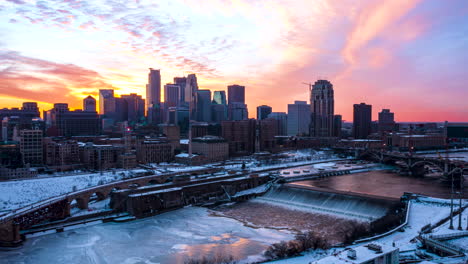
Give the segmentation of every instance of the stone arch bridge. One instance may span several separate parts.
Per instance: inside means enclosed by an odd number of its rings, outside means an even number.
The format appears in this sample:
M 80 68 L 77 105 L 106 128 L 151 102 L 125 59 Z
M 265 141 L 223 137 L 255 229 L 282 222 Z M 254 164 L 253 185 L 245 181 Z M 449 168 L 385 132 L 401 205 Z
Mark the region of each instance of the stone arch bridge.
M 71 205 L 76 202 L 76 206 L 81 209 L 87 209 L 91 199 L 103 200 L 109 197 L 110 193 L 114 190 L 127 189 L 156 184 L 161 184 L 166 182 L 173 176 L 186 174 L 191 175 L 196 175 L 209 174 L 221 171 L 221 168 L 205 168 L 201 169 L 178 172 L 173 172 L 157 175 L 144 176 L 101 185 L 70 193 L 55 197 L 21 208 L 0 216 L 0 246 L 18 246 L 23 240 L 20 234 L 20 230 L 25 230 L 43 222 L 63 219 L 70 216 Z

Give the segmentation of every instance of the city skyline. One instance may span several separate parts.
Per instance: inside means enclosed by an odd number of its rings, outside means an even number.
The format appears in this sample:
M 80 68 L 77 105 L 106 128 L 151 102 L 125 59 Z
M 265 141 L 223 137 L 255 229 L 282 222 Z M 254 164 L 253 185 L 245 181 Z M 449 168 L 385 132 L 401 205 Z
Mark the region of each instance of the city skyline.
M 109 1 L 105 3 L 63 1 L 53 5 L 47 2 L 11 0 L 0 5 L 0 27 L 3 37 L 0 43 L 0 60 L 4 66 L 0 70 L 0 100 L 3 107 L 18 107 L 22 101 L 38 101 L 41 110 L 50 109 L 53 103 L 67 103 L 74 109 L 81 108 L 82 100 L 89 94 L 98 100 L 98 90 L 114 88 L 116 95 L 137 93 L 145 97 L 147 67 L 161 69 L 161 85 L 172 82 L 173 77 L 196 73 L 200 89 L 227 90 L 227 85 L 236 84 L 244 86 L 250 118 L 256 116 L 256 107 L 265 104 L 273 107 L 273 112 L 286 112 L 287 105 L 297 100 L 309 100 L 308 88 L 301 82 L 313 82 L 318 79 L 327 79 L 333 84 L 335 92 L 335 113 L 342 114 L 345 121 L 352 121 L 352 104 L 364 102 L 374 107 L 372 120 L 376 120 L 378 111 L 389 108 L 394 112 L 396 121 L 468 121 L 465 99 L 468 95 L 465 85 L 467 76 L 462 63 L 468 58 L 464 51 L 468 45 L 466 16 L 468 9 L 461 1 L 452 1 L 449 6 L 441 1 L 359 1 L 335 2 L 331 1 L 295 2 L 285 7 L 285 3 L 253 3 L 249 1 L 238 1 L 222 4 L 216 0 L 201 4 L 196 1 L 172 2 L 158 2 L 158 6 L 142 1 L 119 4 Z M 159 12 L 159 17 L 151 15 L 146 9 Z

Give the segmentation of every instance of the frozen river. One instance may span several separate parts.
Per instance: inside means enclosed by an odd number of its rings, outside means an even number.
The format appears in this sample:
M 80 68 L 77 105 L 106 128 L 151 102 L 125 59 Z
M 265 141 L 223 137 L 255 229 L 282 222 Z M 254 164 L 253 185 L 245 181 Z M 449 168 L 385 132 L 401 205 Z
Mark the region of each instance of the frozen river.
M 125 223 L 106 223 L 28 239 L 22 248 L 14 251 L 0 251 L 0 263 L 65 263 L 69 264 L 96 263 L 152 264 L 157 263 L 182 263 L 189 258 L 198 259 L 204 256 L 229 255 L 247 262 L 260 261 L 262 252 L 271 244 L 283 240 L 289 240 L 294 237 L 290 232 L 263 228 L 254 229 L 245 226 L 240 222 L 228 218 L 211 216 L 208 209 L 196 207 L 189 207 L 152 217 Z

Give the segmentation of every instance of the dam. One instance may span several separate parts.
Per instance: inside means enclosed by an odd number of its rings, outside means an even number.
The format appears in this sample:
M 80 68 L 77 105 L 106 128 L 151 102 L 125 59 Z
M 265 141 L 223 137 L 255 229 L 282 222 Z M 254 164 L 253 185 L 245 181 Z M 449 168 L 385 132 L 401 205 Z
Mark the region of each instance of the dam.
M 327 214 L 337 217 L 354 219 L 360 221 L 370 222 L 385 215 L 389 207 L 399 201 L 398 199 L 341 192 L 320 190 L 305 186 L 289 184 L 285 184 L 273 188 L 263 196 L 251 200 L 251 202 L 260 203 L 266 203 L 288 209 L 310 212 L 312 213 Z

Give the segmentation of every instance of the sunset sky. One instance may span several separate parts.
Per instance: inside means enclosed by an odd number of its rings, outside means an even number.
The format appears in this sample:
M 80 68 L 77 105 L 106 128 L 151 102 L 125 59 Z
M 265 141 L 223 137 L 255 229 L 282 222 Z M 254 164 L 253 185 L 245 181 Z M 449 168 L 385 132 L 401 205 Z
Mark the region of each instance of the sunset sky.
M 117 94 L 137 93 L 144 96 L 149 67 L 161 69 L 163 84 L 171 82 L 173 77 L 191 73 L 197 73 L 200 88 L 223 91 L 229 83 L 245 85 L 250 116 L 255 117 L 255 107 L 264 104 L 272 106 L 274 111 L 287 111 L 287 104 L 297 100 L 309 100 L 308 87 L 302 83 L 324 78 L 333 82 L 335 91 L 335 113 L 342 114 L 345 120 L 352 121 L 352 104 L 363 102 L 373 105 L 373 119 L 382 108 L 389 108 L 395 112 L 397 121 L 468 121 L 468 0 L 462 0 L 247 0 L 92 0 L 87 1 L 69 0 L 45 1 L 21 0 L 0 0 L 0 107 L 20 106 L 22 101 L 39 101 L 41 108 L 50 108 L 52 103 L 67 102 L 74 108 L 81 108 L 81 101 L 88 93 L 96 97 L 100 88 L 114 88 Z

